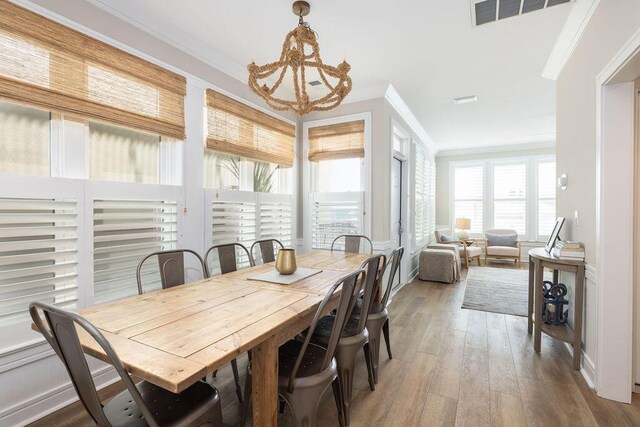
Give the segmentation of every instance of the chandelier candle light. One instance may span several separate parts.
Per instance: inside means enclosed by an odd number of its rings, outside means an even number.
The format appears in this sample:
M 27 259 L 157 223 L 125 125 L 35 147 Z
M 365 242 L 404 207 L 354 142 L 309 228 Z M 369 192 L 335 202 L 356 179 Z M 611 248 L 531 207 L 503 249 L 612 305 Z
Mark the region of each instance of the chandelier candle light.
M 324 64 L 320 57 L 317 35 L 302 18 L 310 13 L 310 4 L 305 1 L 295 1 L 292 7 L 293 13 L 299 17 L 298 27 L 287 34 L 280 57 L 278 61 L 259 66 L 253 62 L 248 65 L 249 76 L 248 84 L 252 91 L 264 99 L 269 106 L 275 110 L 282 111 L 291 111 L 300 116 L 307 114 L 313 111 L 328 111 L 338 106 L 352 89 L 352 81 L 348 74 L 351 67 L 345 60 L 336 67 Z M 309 71 L 314 71 L 327 93 L 316 99 L 311 99 L 307 91 L 307 80 Z M 291 71 L 295 96 L 295 100 L 285 99 L 274 95 L 281 86 L 289 69 Z M 270 78 L 275 81 L 271 86 L 260 81 Z

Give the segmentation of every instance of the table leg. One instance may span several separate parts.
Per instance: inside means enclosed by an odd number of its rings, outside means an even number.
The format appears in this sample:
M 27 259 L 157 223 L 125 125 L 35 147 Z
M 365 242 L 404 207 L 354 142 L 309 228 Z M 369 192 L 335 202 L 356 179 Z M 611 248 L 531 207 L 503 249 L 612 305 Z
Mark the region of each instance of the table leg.
M 272 336 L 253 348 L 252 355 L 252 375 L 253 411 L 253 422 L 255 426 L 273 426 L 277 425 L 277 413 L 278 371 L 278 348 L 276 337 Z
M 553 270 L 553 284 L 556 285 L 559 283 L 559 270 Z
M 533 257 L 529 257 L 529 268 L 528 291 L 528 324 L 527 328 L 530 335 L 533 331 L 533 321 L 532 317 L 533 313 L 534 295 L 534 262 L 532 258 Z
M 576 273 L 574 311 L 574 332 L 573 355 L 573 368 L 576 370 L 580 370 L 581 354 L 582 326 L 584 297 L 585 273 L 584 267 L 579 267 Z
M 543 289 L 543 278 L 544 270 L 542 262 L 537 261 L 535 268 L 534 299 L 534 315 L 535 319 L 534 326 L 534 351 L 538 353 L 541 351 L 541 342 L 542 320 L 541 316 L 543 304 L 542 287 Z

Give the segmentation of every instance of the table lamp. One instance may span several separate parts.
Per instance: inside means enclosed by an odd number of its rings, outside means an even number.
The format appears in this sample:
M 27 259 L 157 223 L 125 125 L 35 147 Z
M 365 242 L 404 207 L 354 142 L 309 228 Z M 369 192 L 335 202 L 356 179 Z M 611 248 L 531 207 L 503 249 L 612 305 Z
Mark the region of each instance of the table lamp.
M 456 218 L 455 224 L 455 228 L 457 231 L 456 235 L 460 240 L 464 241 L 470 238 L 467 230 L 471 229 L 471 220 L 467 218 Z

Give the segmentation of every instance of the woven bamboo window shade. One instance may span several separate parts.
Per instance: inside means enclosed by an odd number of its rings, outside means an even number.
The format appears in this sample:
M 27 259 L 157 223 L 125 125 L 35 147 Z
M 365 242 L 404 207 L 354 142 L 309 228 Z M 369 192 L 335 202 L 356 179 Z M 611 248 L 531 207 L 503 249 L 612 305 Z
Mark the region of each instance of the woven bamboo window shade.
M 283 121 L 248 106 L 213 90 L 207 89 L 207 116 L 208 132 L 206 144 L 208 149 L 260 161 L 275 163 L 285 167 L 292 167 L 294 160 L 295 127 Z
M 324 126 L 313 127 L 309 129 L 309 153 L 308 160 L 313 161 L 330 160 L 350 158 L 360 158 L 364 157 L 364 119 L 359 121 L 347 122 Z
M 179 139 L 185 139 L 184 112 L 184 97 L 186 93 L 186 79 L 179 75 L 4 0 L 0 0 L 0 98 L 28 104 L 45 109 L 133 128 Z

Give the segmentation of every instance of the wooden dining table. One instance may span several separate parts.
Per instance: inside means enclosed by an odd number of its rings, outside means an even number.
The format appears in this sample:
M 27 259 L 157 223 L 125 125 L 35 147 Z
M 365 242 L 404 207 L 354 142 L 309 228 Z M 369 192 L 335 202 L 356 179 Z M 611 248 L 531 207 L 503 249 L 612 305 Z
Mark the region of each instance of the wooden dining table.
M 282 285 L 248 279 L 253 276 L 274 269 L 273 263 L 248 268 L 184 285 L 157 291 L 79 310 L 79 314 L 87 319 L 103 333 L 131 374 L 172 392 L 179 393 L 247 351 L 252 349 L 253 412 L 254 426 L 274 426 L 277 421 L 278 347 L 309 327 L 315 313 L 328 288 L 347 273 L 357 269 L 369 255 L 324 251 L 317 251 L 298 256 L 298 267 L 322 269 L 319 273 L 289 285 Z M 104 361 L 108 361 L 104 352 L 88 334 L 79 329 L 80 341 L 86 353 Z M 327 310 L 335 308 L 338 299 L 336 295 Z

